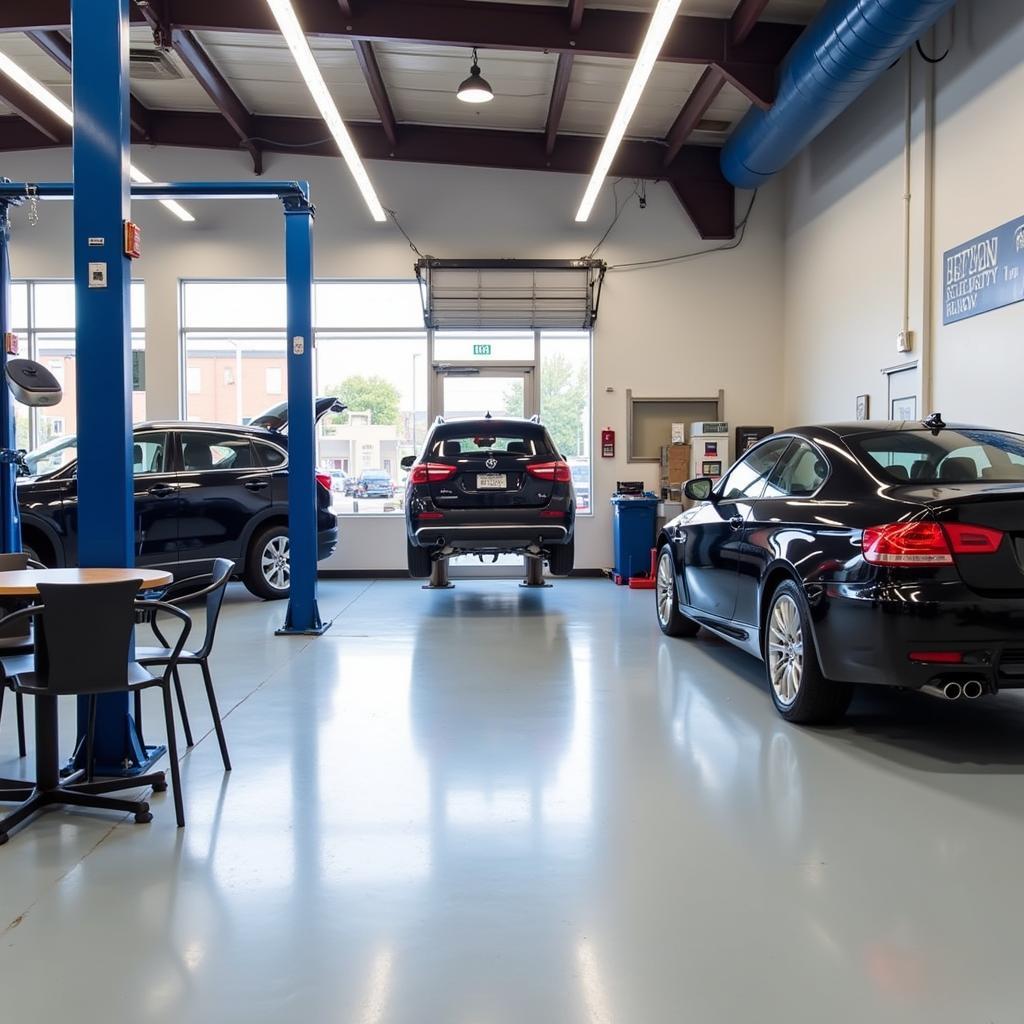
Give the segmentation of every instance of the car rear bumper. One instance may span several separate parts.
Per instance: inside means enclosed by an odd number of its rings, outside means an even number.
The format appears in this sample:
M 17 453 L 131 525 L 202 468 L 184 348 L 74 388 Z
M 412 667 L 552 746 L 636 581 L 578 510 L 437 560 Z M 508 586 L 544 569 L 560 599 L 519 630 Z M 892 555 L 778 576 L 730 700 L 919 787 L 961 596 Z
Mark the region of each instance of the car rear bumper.
M 960 583 L 830 586 L 812 600 L 816 645 L 825 676 L 843 681 L 918 688 L 941 679 L 980 679 L 989 690 L 1024 687 L 1024 598 L 988 598 L 977 595 Z M 911 660 L 911 653 L 962 653 L 963 663 L 937 664 Z
M 542 546 L 566 544 L 571 540 L 571 530 L 562 523 L 545 522 L 532 524 L 443 524 L 439 523 L 413 528 L 410 535 L 411 543 L 421 547 L 435 547 L 450 546 L 457 550 L 504 551 L 525 549 L 537 543 Z
M 318 530 L 317 560 L 322 561 L 330 557 L 336 549 L 339 538 L 339 531 L 337 525 L 332 528 Z

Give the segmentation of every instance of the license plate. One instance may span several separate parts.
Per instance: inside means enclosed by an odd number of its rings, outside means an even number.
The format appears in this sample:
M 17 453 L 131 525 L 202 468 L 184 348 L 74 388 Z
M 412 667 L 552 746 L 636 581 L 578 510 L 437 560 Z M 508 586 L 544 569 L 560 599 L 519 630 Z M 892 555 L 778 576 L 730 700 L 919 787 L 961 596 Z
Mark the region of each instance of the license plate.
M 490 489 L 507 489 L 507 474 L 492 473 L 494 474 L 477 474 L 477 490 Z

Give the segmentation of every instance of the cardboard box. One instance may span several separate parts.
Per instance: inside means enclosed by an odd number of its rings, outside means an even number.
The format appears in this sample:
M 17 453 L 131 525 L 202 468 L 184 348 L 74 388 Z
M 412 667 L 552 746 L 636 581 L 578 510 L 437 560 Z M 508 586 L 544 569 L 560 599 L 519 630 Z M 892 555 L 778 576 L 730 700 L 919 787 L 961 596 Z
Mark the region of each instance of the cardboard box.
M 665 448 L 663 452 L 663 476 L 670 485 L 678 486 L 690 478 L 691 472 L 692 447 L 688 444 L 674 444 Z

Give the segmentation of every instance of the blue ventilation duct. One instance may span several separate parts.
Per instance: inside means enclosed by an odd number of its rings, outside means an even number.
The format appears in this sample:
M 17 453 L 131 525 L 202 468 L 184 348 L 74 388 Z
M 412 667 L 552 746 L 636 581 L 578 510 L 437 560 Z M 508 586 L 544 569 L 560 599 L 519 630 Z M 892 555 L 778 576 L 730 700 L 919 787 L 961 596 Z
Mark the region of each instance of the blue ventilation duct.
M 835 119 L 946 12 L 956 0 L 830 0 L 799 39 L 781 67 L 779 87 L 774 105 L 767 112 L 755 107 L 742 119 L 722 152 L 721 163 L 725 178 L 738 188 L 753 189 L 768 181 Z

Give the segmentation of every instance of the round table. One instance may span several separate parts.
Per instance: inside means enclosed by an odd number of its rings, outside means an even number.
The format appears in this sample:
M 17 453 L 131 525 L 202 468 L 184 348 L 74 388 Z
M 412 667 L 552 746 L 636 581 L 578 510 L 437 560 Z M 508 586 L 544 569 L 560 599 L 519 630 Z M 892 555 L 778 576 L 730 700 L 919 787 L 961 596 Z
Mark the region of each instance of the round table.
M 173 582 L 173 575 L 167 571 L 139 568 L 67 568 L 55 569 L 0 571 L 0 596 L 38 596 L 38 583 L 69 584 L 93 584 L 122 582 L 138 580 L 142 590 L 156 589 L 168 586 Z
M 87 783 L 78 782 L 85 772 L 78 770 L 61 780 L 58 752 L 57 697 L 36 694 L 36 708 L 36 781 L 0 779 L 0 802 L 18 802 L 22 805 L 4 819 L 0 816 L 0 846 L 7 842 L 8 830 L 44 806 L 66 804 L 96 807 L 79 799 L 148 785 L 165 786 L 163 773 Z M 142 591 L 166 587 L 173 582 L 173 574 L 161 570 L 126 568 L 73 568 L 67 569 L 16 570 L 0 572 L 0 597 L 38 597 L 38 584 L 97 584 L 138 581 Z M 100 698 L 119 702 L 118 713 L 128 719 L 128 693 L 105 694 Z M 123 802 L 123 809 L 148 809 L 148 805 L 136 802 Z

